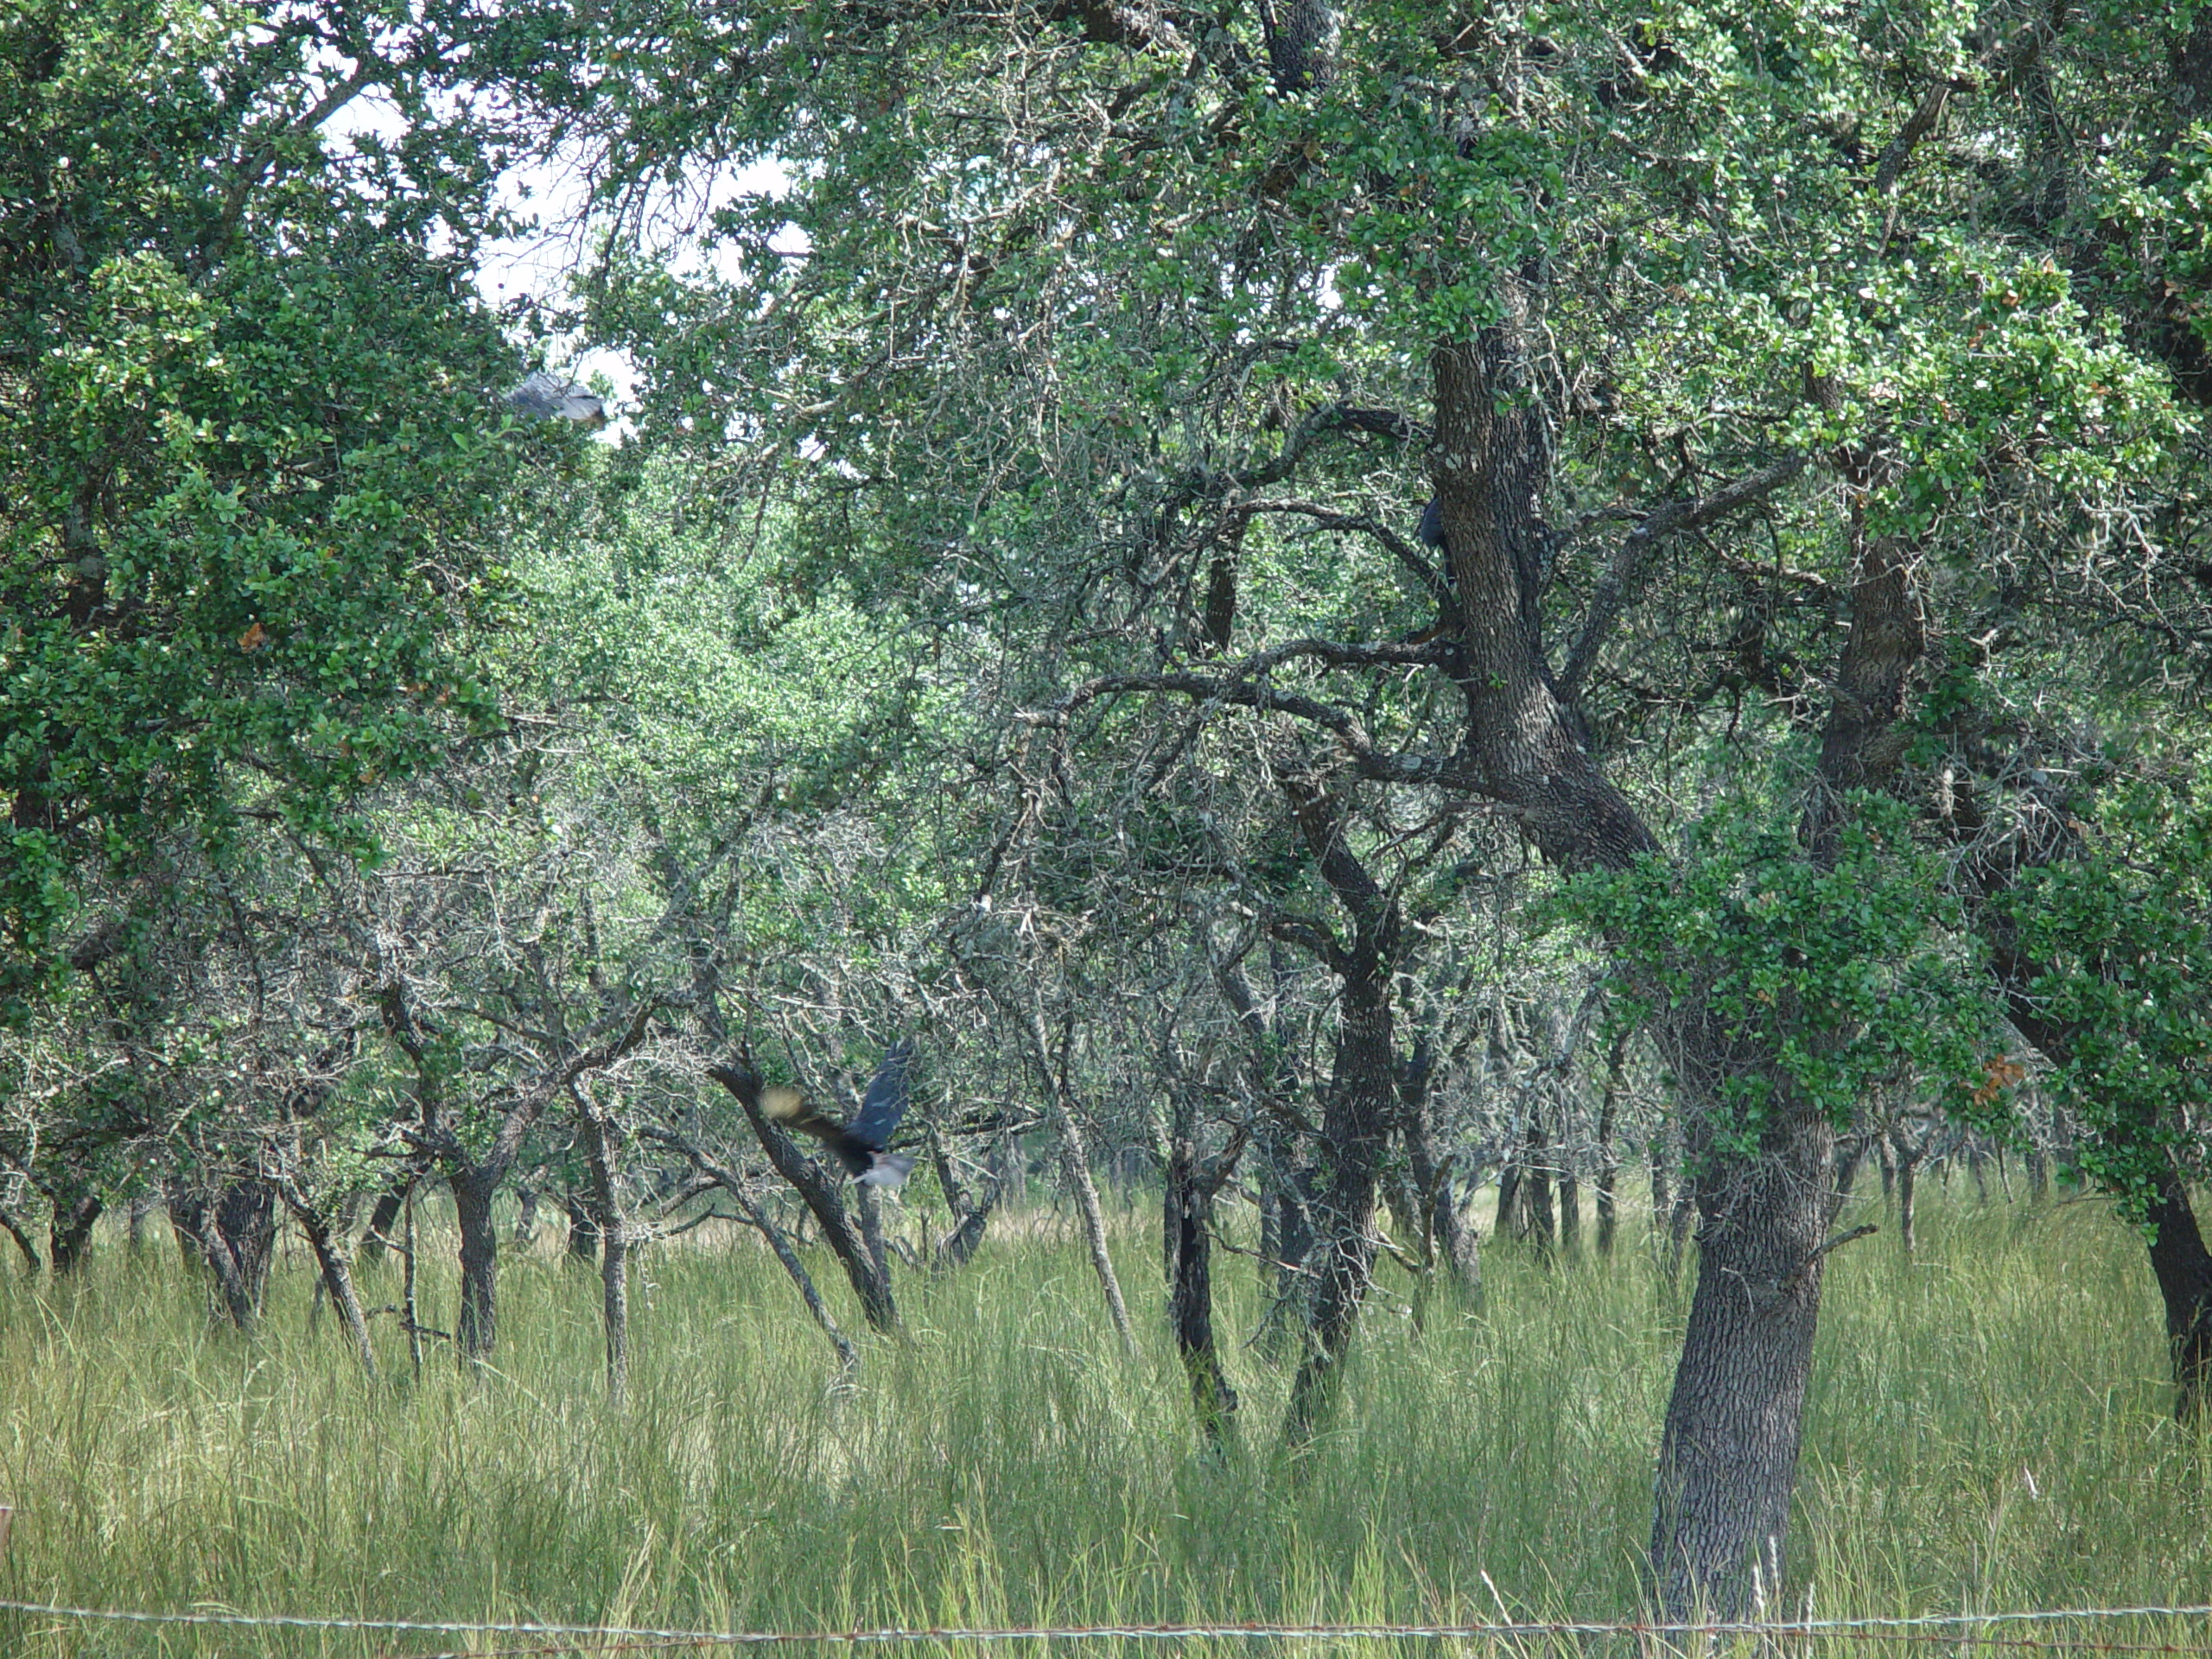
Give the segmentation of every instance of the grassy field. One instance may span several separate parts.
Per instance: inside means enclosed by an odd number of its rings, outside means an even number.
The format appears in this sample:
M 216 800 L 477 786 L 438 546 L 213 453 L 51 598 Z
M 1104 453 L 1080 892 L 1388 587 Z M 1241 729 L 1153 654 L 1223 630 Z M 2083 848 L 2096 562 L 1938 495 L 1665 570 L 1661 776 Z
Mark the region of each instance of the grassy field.
M 0 1493 L 18 1509 L 0 1598 L 111 1607 L 747 1628 L 1230 1620 L 1325 1622 L 1634 1615 L 1653 1452 L 1687 1298 L 1654 1268 L 1633 1217 L 1614 1259 L 1543 1265 L 1493 1249 L 1482 1309 L 1441 1299 L 1414 1332 L 1403 1275 L 1386 1263 L 1336 1428 L 1296 1473 L 1269 1457 L 1287 1379 L 1241 1344 L 1232 1356 L 1253 1453 L 1224 1462 L 1199 1457 L 1161 1317 L 1154 1217 L 1141 1208 L 1120 1225 L 1121 1266 L 1147 1345 L 1136 1362 L 1120 1356 L 1079 1245 L 1041 1217 L 942 1282 L 902 1281 L 910 1340 L 868 1342 L 855 1386 L 832 1390 L 833 1359 L 769 1257 L 747 1240 L 695 1235 L 644 1252 L 631 1408 L 616 1417 L 602 1405 L 595 1279 L 544 1249 L 504 1262 L 497 1374 L 464 1384 L 441 1350 L 419 1385 L 365 1383 L 331 1320 L 309 1333 L 305 1260 L 279 1270 L 264 1337 L 251 1346 L 209 1322 L 204 1291 L 164 1246 L 136 1260 L 109 1241 L 75 1287 L 0 1275 Z M 2212 1449 L 2170 1421 L 2156 1302 L 2141 1247 L 2099 1204 L 1988 1206 L 1932 1191 L 1923 1200 L 1920 1257 L 1906 1262 L 1890 1229 L 1833 1258 L 1785 1606 L 1828 1615 L 2212 1600 Z M 423 1654 L 428 1638 L 78 1626 L 0 1613 L 0 1654 Z M 1259 1311 L 1249 1260 L 1220 1258 L 1223 1330 L 1242 1344 Z M 394 1300 L 396 1268 L 369 1275 L 368 1300 Z M 378 1334 L 388 1370 L 405 1370 L 390 1319 Z M 428 1287 L 449 1319 L 450 1274 Z

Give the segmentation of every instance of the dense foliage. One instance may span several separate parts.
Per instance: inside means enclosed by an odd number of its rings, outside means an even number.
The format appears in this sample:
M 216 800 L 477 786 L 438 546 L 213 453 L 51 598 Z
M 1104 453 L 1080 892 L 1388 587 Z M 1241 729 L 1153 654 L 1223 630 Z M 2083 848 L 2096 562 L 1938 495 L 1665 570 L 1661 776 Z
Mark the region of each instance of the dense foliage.
M 627 1398 L 632 1249 L 719 1205 L 760 1237 L 842 1368 L 861 1363 L 842 1311 L 899 1330 L 899 1284 L 967 1262 L 1004 1196 L 1048 1178 L 1071 1207 L 1124 1351 L 1141 1346 L 1099 1197 L 1100 1172 L 1157 1182 L 1170 1326 L 1209 1453 L 1249 1446 L 1212 1312 L 1213 1205 L 1251 1198 L 1273 1294 L 1259 1334 L 1292 1369 L 1276 1444 L 1314 1456 L 1379 1270 L 1474 1282 L 1473 1193 L 1497 1179 L 1497 1230 L 1546 1250 L 1570 1242 L 1587 1187 L 1609 1243 L 1625 1162 L 1643 1154 L 1668 1249 L 1700 1265 L 1660 1448 L 1647 1585 L 1662 1608 L 1739 1607 L 1779 1574 L 1842 1194 L 1870 1156 L 1911 1185 L 1923 1161 L 2013 1150 L 2120 1196 L 2164 1298 L 2180 1416 L 2212 1387 L 2212 1272 L 2188 1192 L 2203 1173 L 2207 838 L 2200 721 L 2211 640 L 2212 8 L 2089 4 L 1402 5 L 950 4 L 351 9 L 109 0 L 0 18 L 0 1214 L 27 1264 L 77 1271 L 106 1211 L 165 1211 L 239 1332 L 257 1330 L 281 1223 L 297 1226 L 367 1371 L 448 1338 L 471 1375 L 498 1354 L 501 1243 L 552 1199 L 601 1274 L 607 1389 Z M 841 1103 L 901 1036 L 920 1040 L 906 1215 L 808 1156 L 760 1103 L 770 1082 Z M 471 287 L 516 186 L 560 168 L 588 182 L 570 287 L 495 315 Z M 503 402 L 534 352 L 587 344 L 626 353 L 639 392 L 605 445 Z M 455 1318 L 416 1300 L 416 1210 L 442 1188 L 461 1258 Z M 410 1264 L 403 1304 L 365 1308 L 352 1267 L 394 1250 Z

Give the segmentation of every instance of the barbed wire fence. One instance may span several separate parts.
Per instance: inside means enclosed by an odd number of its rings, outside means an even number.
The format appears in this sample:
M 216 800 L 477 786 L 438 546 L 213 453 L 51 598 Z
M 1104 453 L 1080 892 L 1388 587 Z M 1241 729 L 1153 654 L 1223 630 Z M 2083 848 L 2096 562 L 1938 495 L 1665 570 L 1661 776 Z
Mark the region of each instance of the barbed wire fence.
M 256 1614 L 205 1608 L 170 1612 L 85 1607 L 0 1599 L 0 1613 L 56 1623 L 57 1629 L 111 1624 L 354 1634 L 382 1643 L 396 1637 L 529 1638 L 534 1645 L 448 1647 L 434 1651 L 378 1648 L 372 1659 L 524 1659 L 527 1656 L 776 1648 L 985 1647 L 1018 1643 L 1186 1644 L 1273 1643 L 1325 1649 L 1331 1644 L 1370 1642 L 1448 1643 L 1525 1652 L 1541 1644 L 1586 1649 L 1612 1641 L 1643 1652 L 1704 1652 L 1736 1642 L 1769 1649 L 1788 1643 L 1894 1643 L 1904 1649 L 1947 1647 L 1959 1653 L 2028 1651 L 2087 1654 L 2212 1655 L 2212 1605 L 2084 1608 L 1910 1616 L 1691 1622 L 1503 1620 L 1466 1624 L 1280 1624 L 1249 1623 L 944 1627 L 874 1627 L 807 1630 L 719 1630 L 506 1621 L 440 1621 Z M 2166 1625 L 2166 1640 L 2115 1640 L 2104 1633 L 2127 1624 Z

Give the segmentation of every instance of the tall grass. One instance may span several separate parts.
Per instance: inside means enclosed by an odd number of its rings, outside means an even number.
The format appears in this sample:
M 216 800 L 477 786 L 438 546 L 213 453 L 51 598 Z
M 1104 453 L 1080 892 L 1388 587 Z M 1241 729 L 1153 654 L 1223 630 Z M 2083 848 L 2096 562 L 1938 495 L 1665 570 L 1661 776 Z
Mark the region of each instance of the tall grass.
M 165 1249 L 137 1259 L 108 1245 L 77 1285 L 0 1281 L 0 1491 L 19 1511 L 0 1598 L 114 1607 L 743 1628 L 1180 1621 L 1463 1621 L 1515 1614 L 1633 1616 L 1654 1448 L 1688 1296 L 1657 1272 L 1633 1219 L 1614 1258 L 1542 1263 L 1493 1249 L 1480 1309 L 1440 1296 L 1415 1330 L 1404 1277 L 1385 1263 L 1334 1427 L 1294 1470 L 1271 1456 L 1287 1380 L 1249 1348 L 1232 1355 L 1249 1443 L 1243 1457 L 1202 1457 L 1161 1318 L 1154 1227 L 1141 1211 L 1121 1228 L 1121 1268 L 1149 1343 L 1136 1362 L 1122 1357 L 1080 1247 L 1047 1222 L 1012 1230 L 953 1277 L 904 1282 L 908 1339 L 871 1341 L 849 1389 L 771 1259 L 747 1238 L 695 1235 L 643 1252 L 630 1408 L 616 1416 L 602 1403 L 596 1278 L 543 1251 L 505 1261 L 496 1373 L 466 1382 L 440 1350 L 420 1382 L 365 1383 L 330 1319 L 309 1332 L 305 1261 L 279 1269 L 264 1335 L 251 1344 L 210 1322 L 205 1291 Z M 2212 1599 L 2211 1452 L 2171 1422 L 2157 1309 L 2140 1244 L 2098 1205 L 1980 1205 L 1929 1194 L 1916 1262 L 1885 1232 L 1832 1257 L 1785 1605 L 1825 1615 Z M 417 1652 L 423 1642 L 302 1633 L 69 1627 L 0 1614 L 0 1652 L 32 1655 Z M 1239 1343 L 1260 1313 L 1249 1261 L 1220 1257 L 1221 1328 Z M 386 1319 L 378 1337 L 387 1372 L 404 1376 L 404 1352 Z M 428 1306 L 451 1307 L 451 1275 L 430 1275 Z M 368 1300 L 395 1300 L 384 1268 L 365 1277 Z

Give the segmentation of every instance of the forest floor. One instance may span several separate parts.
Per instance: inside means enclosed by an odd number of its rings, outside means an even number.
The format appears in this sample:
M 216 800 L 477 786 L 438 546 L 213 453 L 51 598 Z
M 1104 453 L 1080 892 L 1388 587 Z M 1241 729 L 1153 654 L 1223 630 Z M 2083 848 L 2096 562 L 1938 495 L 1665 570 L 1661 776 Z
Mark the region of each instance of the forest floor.
M 1486 1247 L 1480 1304 L 1440 1290 L 1415 1328 L 1408 1275 L 1386 1261 L 1333 1430 L 1294 1468 L 1272 1455 L 1287 1378 L 1248 1344 L 1262 1306 L 1249 1258 L 1217 1255 L 1221 1328 L 1243 1406 L 1244 1454 L 1202 1457 L 1163 1320 L 1156 1212 L 1139 1205 L 1116 1218 L 1118 1262 L 1145 1346 L 1122 1358 L 1079 1243 L 1033 1221 L 938 1282 L 901 1279 L 906 1339 L 869 1338 L 849 1389 L 773 1262 L 751 1239 L 700 1231 L 641 1251 L 630 1408 L 604 1406 L 596 1275 L 561 1259 L 556 1239 L 503 1262 L 496 1370 L 465 1382 L 441 1346 L 416 1382 L 390 1315 L 377 1320 L 385 1382 L 365 1383 L 334 1320 L 311 1325 L 306 1259 L 279 1262 L 263 1335 L 251 1344 L 210 1322 L 205 1291 L 166 1246 L 134 1255 L 108 1237 L 75 1286 L 0 1269 L 0 1499 L 16 1507 L 0 1599 L 116 1609 L 760 1630 L 1200 1622 L 1477 1623 L 1500 1618 L 1634 1618 L 1655 1446 L 1688 1298 L 1657 1267 L 1641 1213 L 1625 1218 L 1618 1252 L 1542 1263 L 1516 1248 Z M 1827 1618 L 2212 1600 L 2212 1442 L 2172 1423 L 2158 1313 L 2142 1244 L 2101 1202 L 1979 1202 L 1967 1182 L 1923 1193 L 1919 1254 L 1905 1259 L 1892 1225 L 1832 1257 L 1788 1578 L 1776 1612 Z M 31 1656 L 569 1652 L 537 1638 L 87 1624 L 0 1611 L 0 1653 Z M 449 1324 L 453 1274 L 426 1249 L 425 1322 Z M 371 1306 L 397 1300 L 397 1266 L 364 1273 Z M 2176 1641 L 2173 1620 L 2129 1639 Z

